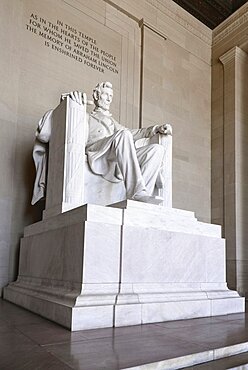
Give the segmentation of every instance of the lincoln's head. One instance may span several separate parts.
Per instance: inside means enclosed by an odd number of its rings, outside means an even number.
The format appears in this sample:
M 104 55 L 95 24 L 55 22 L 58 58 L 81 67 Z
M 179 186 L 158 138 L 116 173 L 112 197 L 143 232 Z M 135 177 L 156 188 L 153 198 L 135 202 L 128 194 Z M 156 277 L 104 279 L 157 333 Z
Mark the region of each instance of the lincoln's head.
M 98 84 L 97 84 L 93 91 L 93 97 L 95 105 L 100 108 L 104 110 L 104 111 L 108 111 L 110 107 L 110 105 L 113 99 L 113 91 L 112 84 L 109 82 L 103 82 Z

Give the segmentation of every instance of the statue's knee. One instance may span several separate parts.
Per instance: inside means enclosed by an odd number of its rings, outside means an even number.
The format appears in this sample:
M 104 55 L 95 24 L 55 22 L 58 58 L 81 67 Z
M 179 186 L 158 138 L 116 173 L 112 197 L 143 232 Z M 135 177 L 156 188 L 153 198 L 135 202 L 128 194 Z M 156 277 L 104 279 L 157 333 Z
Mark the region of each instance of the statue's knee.
M 133 142 L 133 138 L 132 133 L 128 130 L 121 130 L 119 134 L 120 137 L 124 140 L 132 140 Z
M 128 130 L 120 130 L 115 133 L 113 144 L 116 147 L 118 147 L 134 145 L 133 138 L 133 137 L 130 131 Z
M 152 143 L 151 148 L 153 151 L 155 153 L 160 156 L 164 156 L 165 152 L 165 148 L 160 144 L 153 144 Z

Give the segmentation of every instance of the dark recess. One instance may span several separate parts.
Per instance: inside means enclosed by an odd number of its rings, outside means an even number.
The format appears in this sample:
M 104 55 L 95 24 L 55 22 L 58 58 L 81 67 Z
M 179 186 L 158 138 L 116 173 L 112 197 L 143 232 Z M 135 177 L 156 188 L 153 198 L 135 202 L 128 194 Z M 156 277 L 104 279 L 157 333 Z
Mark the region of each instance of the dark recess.
M 213 30 L 217 26 L 227 18 L 240 7 L 248 1 L 246 0 L 172 0 L 175 2 L 199 20 Z

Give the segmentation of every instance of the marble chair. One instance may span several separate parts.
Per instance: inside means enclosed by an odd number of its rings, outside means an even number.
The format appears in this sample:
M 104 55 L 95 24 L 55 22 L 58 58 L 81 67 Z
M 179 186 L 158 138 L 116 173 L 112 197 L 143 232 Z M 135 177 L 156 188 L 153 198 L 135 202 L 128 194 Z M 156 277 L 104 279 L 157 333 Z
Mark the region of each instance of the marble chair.
M 43 214 L 43 218 L 51 217 L 64 212 L 88 203 L 102 205 L 109 205 L 126 199 L 126 194 L 124 184 L 122 181 L 118 183 L 111 183 L 100 176 L 93 174 L 89 167 L 85 150 L 85 146 L 87 138 L 87 120 L 85 107 L 78 104 L 67 96 L 52 113 L 51 133 L 49 143 L 48 173 L 46 187 L 46 207 Z M 149 140 L 153 143 L 159 143 L 165 147 L 166 153 L 164 164 L 165 189 L 156 189 L 156 195 L 164 197 L 164 207 L 172 207 L 172 136 L 157 134 L 152 139 L 142 139 L 137 142 L 138 146 L 145 145 L 147 140 Z

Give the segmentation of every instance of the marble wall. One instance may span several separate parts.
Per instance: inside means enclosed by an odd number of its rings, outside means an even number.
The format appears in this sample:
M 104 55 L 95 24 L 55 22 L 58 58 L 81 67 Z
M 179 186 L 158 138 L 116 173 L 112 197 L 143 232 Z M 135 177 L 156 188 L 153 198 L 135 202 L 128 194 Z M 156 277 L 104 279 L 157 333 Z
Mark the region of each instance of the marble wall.
M 92 87 L 100 80 L 109 80 L 114 84 L 115 94 L 113 105 L 113 114 L 123 124 L 129 127 L 147 126 L 153 123 L 171 122 L 174 130 L 173 143 L 173 207 L 194 211 L 199 219 L 205 221 L 210 221 L 211 95 L 211 54 L 212 32 L 171 0 L 113 0 L 53 0 L 13 0 L 0 2 L 0 12 L 1 80 L 0 117 L 1 133 L 0 137 L 2 152 L 0 163 L 2 178 L 0 185 L 0 288 L 16 278 L 19 246 L 19 241 L 25 226 L 41 218 L 41 207 L 30 207 L 30 202 L 34 177 L 34 168 L 31 156 L 35 130 L 39 119 L 45 111 L 56 106 L 59 101 L 60 93 L 76 89 L 83 90 L 90 95 Z
M 248 110 L 248 44 L 247 37 L 248 15 L 248 3 L 241 8 L 213 31 L 212 104 L 212 222 L 223 225 L 223 235 L 227 241 L 227 280 L 230 288 L 236 289 L 243 294 L 247 294 L 248 286 L 248 261 L 247 250 L 248 236 L 247 232 L 248 224 L 248 208 L 247 203 L 248 173 L 247 161 L 248 157 L 248 128 L 247 124 Z

